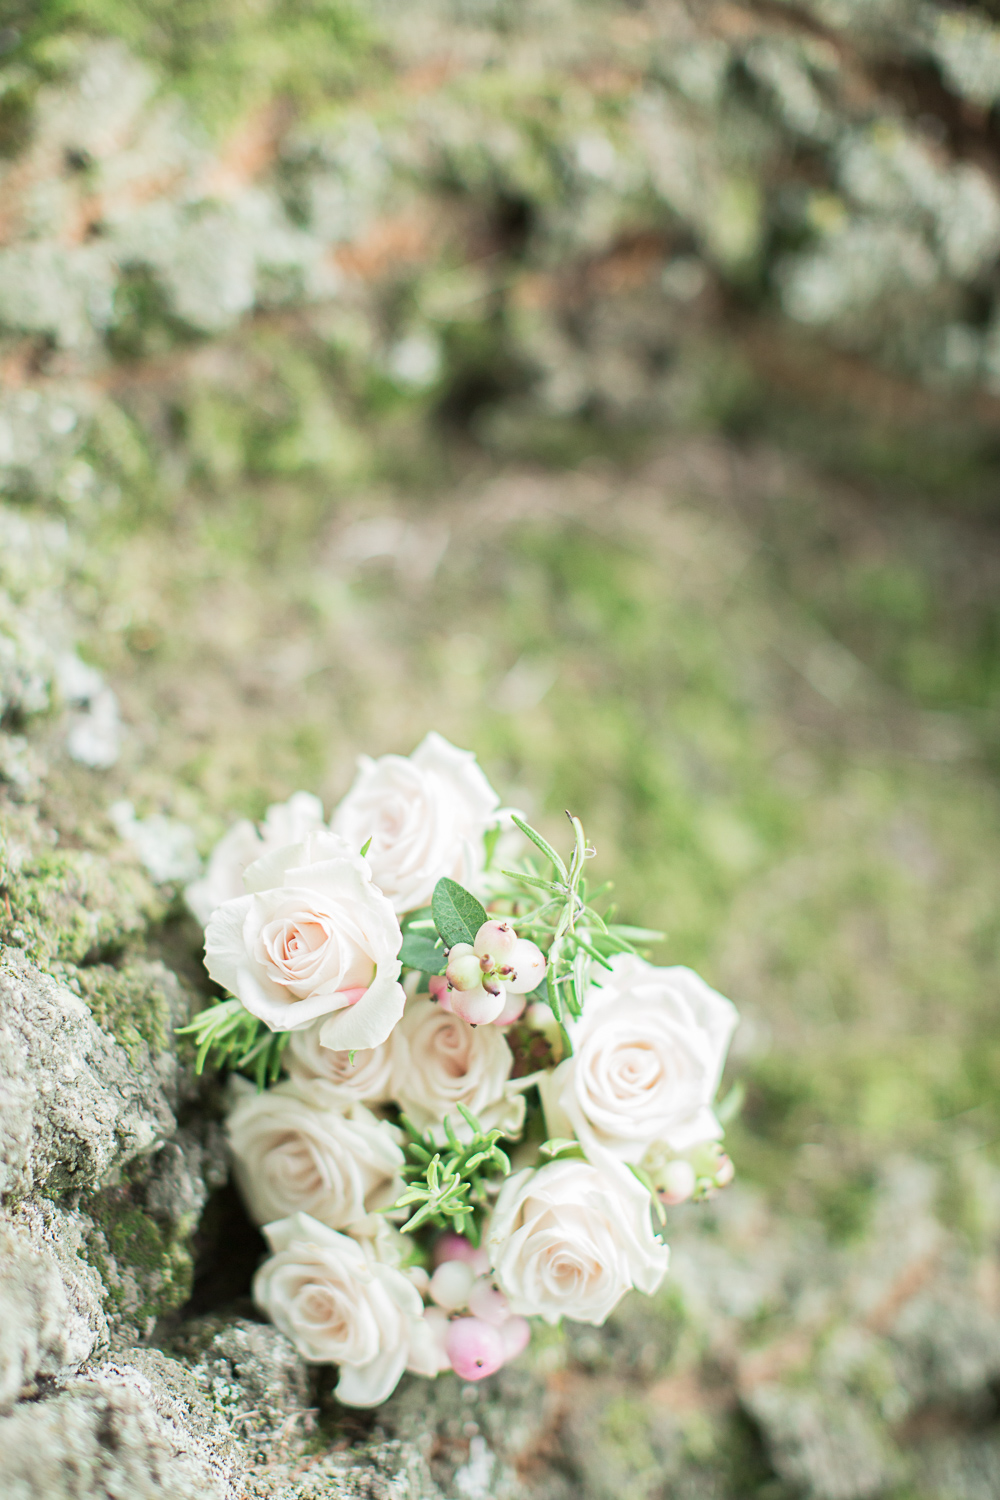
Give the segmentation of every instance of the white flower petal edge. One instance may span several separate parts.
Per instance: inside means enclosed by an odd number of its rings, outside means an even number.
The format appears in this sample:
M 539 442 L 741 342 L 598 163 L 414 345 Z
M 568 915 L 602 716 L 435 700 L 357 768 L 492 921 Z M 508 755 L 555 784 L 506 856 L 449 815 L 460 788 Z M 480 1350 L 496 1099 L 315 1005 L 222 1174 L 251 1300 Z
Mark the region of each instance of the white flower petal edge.
M 402 934 L 392 906 L 373 882 L 369 865 L 341 839 L 323 830 L 263 856 L 248 868 L 244 877 L 249 894 L 225 903 L 212 914 L 206 933 L 206 966 L 211 977 L 239 998 L 245 1007 L 273 1030 L 298 1030 L 325 1016 L 330 1018 L 320 1035 L 321 1044 L 341 1050 L 376 1047 L 386 1040 L 402 1014 L 406 997 L 399 982 Z
M 299 790 L 285 802 L 269 806 L 262 823 L 258 826 L 246 819 L 238 821 L 221 838 L 210 855 L 205 873 L 187 887 L 184 894 L 187 905 L 201 925 L 205 928 L 213 911 L 227 900 L 240 897 L 244 893 L 243 873 L 250 864 L 272 849 L 299 842 L 309 833 L 321 829 L 324 823 L 324 809 L 319 797 Z
M 252 1287 L 255 1301 L 308 1361 L 318 1363 L 335 1362 L 341 1369 L 335 1396 L 345 1405 L 370 1408 L 389 1398 L 407 1366 L 430 1375 L 427 1336 L 420 1293 L 398 1269 L 378 1262 L 371 1247 L 331 1229 L 302 1212 L 263 1227 L 273 1254 L 259 1268 Z
M 669 1249 L 653 1235 L 649 1193 L 628 1170 L 609 1158 L 602 1169 L 582 1160 L 556 1161 L 537 1169 L 527 1169 L 508 1179 L 500 1193 L 484 1240 L 499 1288 L 508 1299 L 512 1314 L 540 1317 L 553 1324 L 565 1317 L 600 1326 L 627 1290 L 635 1288 L 649 1295 L 657 1290 L 668 1268 Z
M 574 1053 L 539 1083 L 549 1135 L 576 1135 L 589 1158 L 599 1164 L 606 1152 L 622 1161 L 639 1163 L 652 1145 L 660 1142 L 676 1153 L 723 1135 L 712 1106 L 732 1034 L 739 1020 L 736 1008 L 687 967 L 657 968 L 630 954 L 612 958 L 612 973 L 602 972 L 600 986 L 592 985 L 586 995 L 583 1016 L 570 1023 Z
M 386 755 L 376 759 L 360 756 L 355 781 L 333 814 L 331 828 L 359 849 L 370 838 L 369 859 L 375 880 L 399 914 L 428 905 L 438 879 L 446 875 L 475 890 L 481 880 L 485 859 L 483 835 L 499 818 L 500 798 L 486 779 L 473 752 L 461 750 L 432 730 L 410 756 Z

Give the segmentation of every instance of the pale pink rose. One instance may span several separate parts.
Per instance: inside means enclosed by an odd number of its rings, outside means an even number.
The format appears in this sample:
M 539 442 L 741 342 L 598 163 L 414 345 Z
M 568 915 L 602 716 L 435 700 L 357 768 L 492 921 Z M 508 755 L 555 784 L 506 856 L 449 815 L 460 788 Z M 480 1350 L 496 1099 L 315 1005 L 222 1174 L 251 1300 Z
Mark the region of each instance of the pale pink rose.
M 406 997 L 399 982 L 401 931 L 392 906 L 373 883 L 369 864 L 340 839 L 328 832 L 310 834 L 301 844 L 287 846 L 257 860 L 243 875 L 249 894 L 225 903 L 212 914 L 206 933 L 206 968 L 214 980 L 239 998 L 245 1008 L 275 1030 L 296 1030 L 326 1016 L 319 1040 L 333 1050 L 372 1049 L 385 1042 L 402 1013 Z
M 501 1128 L 507 1135 L 516 1136 L 523 1126 L 525 1107 L 523 1096 L 508 1085 L 514 1058 L 501 1032 L 493 1026 L 474 1027 L 430 1000 L 418 998 L 409 1002 L 398 1029 L 399 1043 L 393 1093 L 403 1111 L 438 1142 L 447 1140 L 442 1121 L 447 1115 L 459 1139 L 470 1139 L 471 1131 L 456 1107 L 460 1101 L 479 1119 L 485 1129 Z
M 337 1098 L 345 1104 L 357 1101 L 370 1105 L 383 1104 L 391 1098 L 392 1074 L 397 1043 L 395 1030 L 387 1041 L 372 1049 L 336 1050 L 323 1046 L 320 1037 L 325 1021 L 321 1019 L 306 1028 L 292 1033 L 283 1060 L 287 1073 L 296 1081 L 307 1082 L 316 1078 L 323 1079 L 335 1089 Z
M 394 1267 L 380 1263 L 370 1242 L 360 1243 L 300 1212 L 263 1228 L 273 1254 L 259 1268 L 253 1283 L 254 1300 L 307 1361 L 340 1365 L 340 1377 L 335 1393 L 342 1404 L 358 1407 L 377 1406 L 389 1397 L 406 1367 L 428 1376 L 442 1368 L 432 1332 L 425 1324 L 421 1296 L 404 1274 Z
M 600 1326 L 624 1294 L 633 1287 L 652 1295 L 668 1269 L 669 1250 L 653 1235 L 648 1192 L 625 1167 L 611 1161 L 605 1171 L 577 1159 L 550 1163 L 537 1170 L 527 1169 L 507 1179 L 502 1188 L 490 1220 L 485 1241 L 497 1282 L 515 1316 L 539 1316 L 553 1325 L 563 1317 Z
M 244 895 L 243 873 L 248 866 L 263 855 L 290 844 L 301 842 L 309 833 L 320 830 L 324 824 L 324 810 L 319 797 L 299 790 L 284 803 L 272 804 L 259 825 L 245 819 L 236 822 L 215 846 L 203 875 L 187 887 L 184 894 L 187 905 L 201 925 L 205 928 L 213 911 L 224 902 Z
M 401 1132 L 357 1102 L 345 1107 L 331 1084 L 319 1079 L 306 1083 L 286 1081 L 264 1091 L 244 1091 L 227 1118 L 226 1131 L 234 1159 L 235 1174 L 252 1220 L 261 1225 L 301 1210 L 337 1230 L 348 1228 L 368 1235 L 373 1229 L 367 1218 L 392 1205 L 403 1190 Z
M 723 1133 L 712 1108 L 730 1039 L 739 1017 L 734 1006 L 686 967 L 657 968 L 632 955 L 618 955 L 586 994 L 582 1017 L 568 1022 L 574 1053 L 539 1082 L 550 1136 L 576 1135 L 589 1157 L 599 1163 L 605 1151 L 621 1161 L 640 1163 L 651 1148 L 663 1144 L 677 1154 L 702 1141 L 718 1138 Z
M 409 758 L 396 755 L 359 758 L 356 780 L 332 816 L 331 828 L 358 849 L 371 839 L 368 855 L 375 881 L 399 914 L 429 905 L 435 885 L 442 876 L 451 877 L 468 888 L 476 889 L 485 865 L 484 832 L 498 822 L 499 797 L 487 781 L 472 752 L 460 750 L 435 732 L 429 733 Z

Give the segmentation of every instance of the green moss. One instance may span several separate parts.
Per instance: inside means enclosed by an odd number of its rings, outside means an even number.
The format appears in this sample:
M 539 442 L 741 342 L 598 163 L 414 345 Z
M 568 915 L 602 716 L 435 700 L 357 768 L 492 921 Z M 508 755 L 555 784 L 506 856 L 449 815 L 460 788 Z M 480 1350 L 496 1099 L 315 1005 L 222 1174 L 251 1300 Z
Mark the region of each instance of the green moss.
M 157 1320 L 185 1303 L 190 1294 L 193 1275 L 193 1259 L 184 1240 L 171 1234 L 167 1228 L 132 1201 L 128 1187 L 108 1188 L 85 1198 L 80 1206 L 95 1226 L 87 1240 L 87 1258 L 101 1276 L 107 1290 L 109 1311 L 126 1327 L 133 1328 L 140 1337 L 149 1333 Z
M 81 965 L 120 950 L 128 938 L 142 932 L 151 921 L 161 920 L 167 905 L 150 882 L 134 865 L 113 862 L 91 851 L 55 849 L 35 856 L 18 869 L 7 868 L 3 873 L 11 911 L 10 934 L 35 962 L 58 973 L 61 965 Z
M 125 1047 L 136 1067 L 142 1067 L 146 1048 L 154 1055 L 172 1049 L 176 1006 L 176 984 L 169 972 L 158 965 L 134 963 L 119 969 L 107 964 L 95 964 L 79 970 L 76 976 L 81 992 L 97 1022 Z

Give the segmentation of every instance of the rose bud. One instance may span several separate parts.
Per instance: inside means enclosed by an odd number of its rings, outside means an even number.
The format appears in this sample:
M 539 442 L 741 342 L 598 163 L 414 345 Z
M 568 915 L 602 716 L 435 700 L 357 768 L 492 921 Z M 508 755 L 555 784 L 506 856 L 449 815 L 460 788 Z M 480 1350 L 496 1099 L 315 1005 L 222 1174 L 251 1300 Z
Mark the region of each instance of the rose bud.
M 467 1307 L 470 1294 L 476 1281 L 474 1269 L 468 1262 L 456 1259 L 442 1262 L 435 1271 L 430 1280 L 429 1293 L 432 1300 L 440 1307 L 451 1313 Z
M 495 1018 L 492 1024 L 503 1027 L 511 1024 L 519 1019 L 524 1011 L 526 1003 L 526 996 L 507 992 L 503 1010 Z
M 492 1023 L 503 1010 L 506 999 L 504 987 L 497 985 L 495 994 L 482 986 L 465 990 L 453 989 L 448 998 L 450 1012 L 472 1025 L 480 1025 Z
M 507 920 L 493 919 L 481 925 L 475 937 L 474 952 L 480 960 L 490 960 L 490 968 L 506 963 L 515 949 L 518 939 L 515 931 Z
M 530 1340 L 530 1325 L 525 1317 L 515 1316 L 507 1319 L 499 1329 L 500 1335 L 504 1345 L 505 1356 L 505 1362 L 516 1358 L 523 1350 Z
M 526 939 L 518 939 L 510 956 L 501 967 L 500 976 L 506 989 L 518 994 L 528 994 L 536 988 L 546 973 L 546 959 L 536 944 Z
M 502 1366 L 506 1358 L 506 1348 L 500 1332 L 478 1318 L 468 1317 L 453 1320 L 448 1328 L 446 1338 L 446 1352 L 456 1373 L 465 1380 L 475 1381 L 489 1376 Z
M 454 990 L 469 991 L 481 986 L 483 975 L 479 960 L 474 953 L 471 944 L 456 944 L 450 951 L 445 977 Z

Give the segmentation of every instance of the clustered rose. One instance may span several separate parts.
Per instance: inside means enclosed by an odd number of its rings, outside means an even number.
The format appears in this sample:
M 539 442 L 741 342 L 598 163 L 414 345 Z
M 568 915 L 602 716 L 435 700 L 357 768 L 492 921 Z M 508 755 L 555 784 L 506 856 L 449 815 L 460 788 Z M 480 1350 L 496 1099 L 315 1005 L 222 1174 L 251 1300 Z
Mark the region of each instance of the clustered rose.
M 303 792 L 269 809 L 262 826 L 238 822 L 217 846 L 204 878 L 187 889 L 188 905 L 206 925 L 206 965 L 211 976 L 272 1031 L 287 1033 L 283 1080 L 262 1092 L 234 1077 L 226 1129 L 237 1182 L 272 1251 L 254 1278 L 254 1299 L 308 1360 L 339 1365 L 338 1400 L 357 1407 L 379 1404 L 407 1370 L 429 1377 L 450 1369 L 466 1380 L 480 1380 L 525 1349 L 531 1317 L 601 1324 L 627 1291 L 655 1292 L 667 1270 L 669 1252 L 654 1223 L 650 1190 L 666 1206 L 713 1191 L 732 1177 L 714 1101 L 737 1016 L 734 1006 L 686 967 L 657 968 L 631 953 L 617 953 L 593 973 L 580 1015 L 561 1032 L 545 1002 L 546 955 L 517 931 L 518 918 L 489 914 L 468 941 L 446 946 L 423 994 L 414 970 L 402 985 L 403 916 L 423 932 L 435 887 L 444 876 L 487 898 L 497 887 L 486 869 L 485 834 L 501 826 L 500 800 L 472 756 L 431 732 L 410 757 L 361 758 L 357 778 L 326 826 L 319 800 Z M 474 1139 L 462 1110 L 515 1143 L 525 1129 L 526 1094 L 537 1088 L 554 1160 L 523 1142 L 513 1175 L 498 1180 L 480 1248 L 456 1233 L 439 1234 L 429 1259 L 397 1227 L 412 1210 L 394 1207 L 405 1188 L 404 1127 L 421 1132 L 431 1150 Z M 543 1057 L 538 1071 L 516 1079 L 512 1036 L 538 1043 L 518 1057 Z

